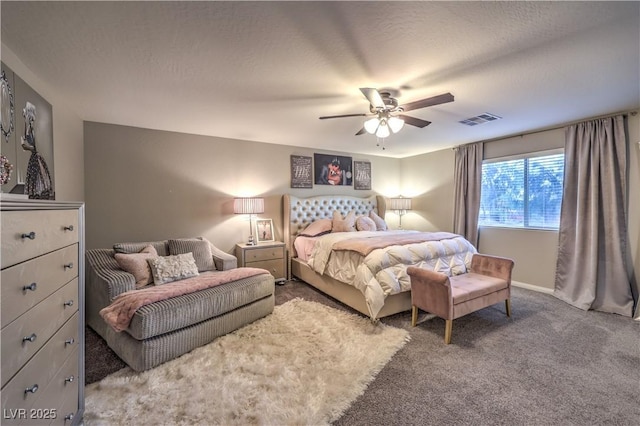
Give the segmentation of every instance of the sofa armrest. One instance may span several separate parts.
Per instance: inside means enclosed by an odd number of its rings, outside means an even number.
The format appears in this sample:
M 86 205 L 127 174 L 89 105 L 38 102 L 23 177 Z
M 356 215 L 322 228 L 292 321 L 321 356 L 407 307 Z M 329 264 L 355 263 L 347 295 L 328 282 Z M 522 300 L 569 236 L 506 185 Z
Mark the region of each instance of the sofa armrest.
M 110 249 L 94 249 L 86 251 L 86 262 L 88 274 L 87 284 L 95 289 L 102 288 L 106 290 L 110 300 L 124 292 L 135 289 L 136 280 L 133 275 L 121 269 L 114 257 L 114 251 Z
M 470 272 L 505 280 L 510 286 L 511 280 L 512 270 L 514 266 L 514 260 L 507 258 L 482 254 L 474 254 L 472 259 Z
M 223 251 L 215 246 L 211 242 L 210 245 L 216 269 L 221 271 L 233 269 L 237 268 L 237 258 L 234 256 Z

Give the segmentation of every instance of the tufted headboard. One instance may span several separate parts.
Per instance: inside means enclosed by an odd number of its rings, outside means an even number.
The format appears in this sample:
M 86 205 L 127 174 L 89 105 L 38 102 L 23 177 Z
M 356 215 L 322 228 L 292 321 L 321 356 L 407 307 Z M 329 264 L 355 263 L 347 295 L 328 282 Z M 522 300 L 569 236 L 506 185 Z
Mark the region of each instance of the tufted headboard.
M 386 205 L 384 197 L 375 195 L 364 198 L 349 196 L 332 195 L 301 198 L 285 194 L 283 200 L 284 222 L 284 238 L 290 258 L 296 257 L 295 249 L 293 245 L 293 241 L 300 231 L 313 221 L 318 219 L 327 218 L 331 219 L 335 210 L 340 211 L 343 216 L 347 215 L 350 211 L 355 210 L 356 215 L 367 215 L 372 209 L 383 219 L 386 211 Z

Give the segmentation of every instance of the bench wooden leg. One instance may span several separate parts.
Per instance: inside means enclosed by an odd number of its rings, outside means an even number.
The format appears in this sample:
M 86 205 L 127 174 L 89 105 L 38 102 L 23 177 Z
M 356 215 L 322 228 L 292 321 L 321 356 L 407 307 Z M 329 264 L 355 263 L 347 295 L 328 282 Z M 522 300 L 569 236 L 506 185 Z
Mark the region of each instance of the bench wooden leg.
M 412 305 L 412 326 L 415 327 L 417 323 L 418 308 L 414 305 Z
M 506 299 L 505 302 L 506 314 L 509 318 L 511 315 L 511 309 L 510 298 Z
M 450 344 L 451 340 L 452 332 L 452 326 L 453 320 L 444 320 L 446 321 L 445 330 L 445 336 L 444 338 L 445 344 Z

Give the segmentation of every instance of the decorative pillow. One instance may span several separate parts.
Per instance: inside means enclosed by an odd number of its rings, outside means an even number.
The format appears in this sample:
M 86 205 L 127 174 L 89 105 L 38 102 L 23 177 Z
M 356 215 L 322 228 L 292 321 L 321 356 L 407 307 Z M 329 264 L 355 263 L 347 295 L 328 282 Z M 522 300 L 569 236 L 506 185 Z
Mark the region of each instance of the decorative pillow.
M 188 253 L 184 254 L 172 255 L 164 257 L 158 257 L 147 260 L 151 268 L 155 285 L 163 284 L 199 275 L 197 266 L 192 253 Z
M 168 242 L 170 255 L 174 255 L 192 253 L 199 272 L 216 270 L 209 241 L 198 239 L 170 239 Z
M 372 210 L 371 209 L 369 216 L 374 222 L 378 231 L 386 231 L 388 228 L 386 222 L 378 215 Z
M 376 223 L 370 217 L 364 216 L 359 216 L 356 220 L 356 227 L 357 231 L 376 231 L 377 229 Z
M 331 232 L 332 228 L 332 223 L 331 219 L 324 218 L 326 219 L 320 219 L 315 221 L 310 224 L 305 228 L 303 230 L 299 235 L 309 237 L 314 237 L 326 234 Z
M 169 255 L 167 241 L 155 241 L 153 242 L 132 242 L 118 243 L 114 244 L 113 248 L 116 253 L 122 253 L 127 254 L 138 253 L 142 251 L 146 246 L 151 245 L 155 248 L 159 256 L 164 256 Z
M 350 211 L 344 219 L 340 212 L 336 210 L 333 214 L 332 227 L 332 232 L 352 232 L 356 231 L 355 225 L 356 217 L 355 211 Z
M 141 288 L 153 282 L 152 272 L 146 260 L 159 257 L 156 250 L 151 244 L 142 249 L 139 253 L 125 254 L 119 253 L 115 253 L 114 256 L 120 268 L 134 276 L 136 281 L 136 288 Z

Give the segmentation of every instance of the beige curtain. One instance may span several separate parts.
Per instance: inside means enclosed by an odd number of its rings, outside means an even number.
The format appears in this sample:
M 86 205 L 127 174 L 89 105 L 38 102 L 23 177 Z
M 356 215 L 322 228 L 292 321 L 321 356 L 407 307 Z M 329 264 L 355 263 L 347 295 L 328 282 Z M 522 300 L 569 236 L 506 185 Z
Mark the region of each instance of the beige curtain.
M 463 236 L 476 247 L 478 246 L 478 220 L 480 204 L 482 175 L 483 143 L 476 143 L 460 146 L 455 149 L 454 202 L 454 232 Z
M 626 267 L 626 247 L 627 147 L 623 115 L 580 123 L 567 127 L 565 131 L 565 161 L 564 188 L 559 231 L 559 244 L 554 295 L 572 305 L 584 310 L 591 309 L 628 316 L 632 316 L 633 302 L 632 290 Z

